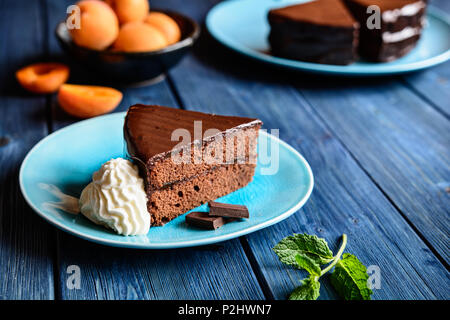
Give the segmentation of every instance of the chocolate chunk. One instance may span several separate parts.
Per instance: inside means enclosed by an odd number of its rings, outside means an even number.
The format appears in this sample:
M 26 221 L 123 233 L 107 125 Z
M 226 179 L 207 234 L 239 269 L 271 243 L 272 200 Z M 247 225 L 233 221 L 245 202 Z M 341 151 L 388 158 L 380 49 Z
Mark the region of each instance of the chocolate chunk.
M 208 213 L 204 212 L 192 212 L 187 215 L 185 219 L 188 224 L 207 229 L 211 229 L 213 230 L 218 228 L 225 224 L 225 219 L 221 217 L 213 217 L 208 215 Z
M 216 216 L 234 218 L 249 218 L 249 212 L 246 206 L 242 205 L 238 205 L 228 204 L 216 202 L 209 202 L 210 211 L 208 215 L 213 217 Z

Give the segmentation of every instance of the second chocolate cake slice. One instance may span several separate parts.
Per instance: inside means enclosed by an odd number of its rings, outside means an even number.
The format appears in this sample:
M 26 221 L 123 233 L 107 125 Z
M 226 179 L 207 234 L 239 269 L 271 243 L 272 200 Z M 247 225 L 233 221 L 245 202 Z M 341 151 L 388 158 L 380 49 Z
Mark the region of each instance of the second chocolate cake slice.
M 148 210 L 152 217 L 152 225 L 162 225 L 191 209 L 241 188 L 248 184 L 253 178 L 257 156 L 256 151 L 258 132 L 262 122 L 257 119 L 229 116 L 222 116 L 158 106 L 135 105 L 129 108 L 125 121 L 124 132 L 128 155 L 137 163 L 144 178 L 148 202 Z
M 360 37 L 359 52 L 362 57 L 369 60 L 379 62 L 387 62 L 392 61 L 405 55 L 413 49 L 420 38 L 425 19 L 426 5 L 428 4 L 423 0 L 345 0 L 345 2 L 352 13 L 360 23 Z M 380 24 L 378 27 L 368 23 L 369 18 L 372 14 L 368 7 L 375 7 L 379 9 L 380 15 Z
M 319 63 L 343 65 L 352 63 L 356 60 L 358 39 L 359 24 L 353 17 L 341 0 L 316 0 L 310 2 L 302 3 L 281 8 L 273 9 L 269 11 L 268 18 L 271 28 L 269 36 L 269 42 L 271 47 L 271 51 L 274 55 L 286 58 Z

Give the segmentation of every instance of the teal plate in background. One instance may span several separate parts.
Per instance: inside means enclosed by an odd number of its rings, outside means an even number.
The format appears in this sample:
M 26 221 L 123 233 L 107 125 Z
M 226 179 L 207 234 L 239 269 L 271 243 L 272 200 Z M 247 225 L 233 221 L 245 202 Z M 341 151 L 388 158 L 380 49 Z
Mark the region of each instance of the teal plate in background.
M 19 177 L 20 187 L 27 202 L 39 215 L 59 228 L 79 237 L 102 244 L 121 247 L 155 249 L 187 247 L 214 243 L 230 239 L 253 232 L 281 221 L 300 209 L 310 196 L 313 186 L 313 175 L 307 162 L 300 154 L 286 143 L 271 135 L 261 131 L 258 145 L 267 138 L 270 152 L 279 148 L 279 168 L 275 175 L 261 175 L 266 165 L 258 161 L 254 180 L 247 186 L 219 199 L 222 202 L 247 205 L 250 212 L 250 219 L 231 222 L 216 230 L 202 230 L 186 225 L 184 214 L 161 227 L 152 227 L 146 236 L 120 236 L 109 230 L 94 224 L 80 214 L 72 214 L 52 207 L 51 204 L 59 200 L 54 194 L 59 191 L 78 198 L 82 190 L 91 180 L 92 173 L 100 168 L 102 164 L 112 158 L 123 157 L 124 144 L 123 135 L 123 125 L 125 113 L 117 113 L 79 122 L 55 132 L 42 140 L 28 153 L 21 166 Z M 208 211 L 204 205 L 193 210 L 200 211 Z
M 207 27 L 212 36 L 224 45 L 240 53 L 255 59 L 275 65 L 292 69 L 322 74 L 356 76 L 370 76 L 399 74 L 424 69 L 447 61 L 450 57 L 450 19 L 441 11 L 431 7 L 427 8 L 427 24 L 417 45 L 409 54 L 395 61 L 386 63 L 378 63 L 359 61 L 347 66 L 320 64 L 287 59 L 276 57 L 269 54 L 270 48 L 267 39 L 270 29 L 267 19 L 268 11 L 273 8 L 286 6 L 295 3 L 305 2 L 310 0 L 230 0 L 219 3 L 209 12 L 206 21 Z

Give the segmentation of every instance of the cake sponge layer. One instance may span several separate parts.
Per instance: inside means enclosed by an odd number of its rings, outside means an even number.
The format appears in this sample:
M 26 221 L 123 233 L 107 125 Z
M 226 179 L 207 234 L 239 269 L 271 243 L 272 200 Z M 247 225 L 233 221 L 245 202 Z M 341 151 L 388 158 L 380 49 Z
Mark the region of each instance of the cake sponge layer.
M 147 187 L 151 190 L 162 188 L 167 185 L 199 175 L 211 170 L 216 167 L 223 165 L 234 164 L 256 164 L 257 158 L 257 140 L 260 123 L 254 127 L 250 127 L 234 132 L 218 136 L 217 138 L 207 142 L 203 141 L 202 145 L 198 147 L 191 145 L 190 150 L 190 155 L 186 157 L 186 161 L 177 162 L 177 159 L 173 159 L 169 156 L 144 168 Z
M 182 181 L 148 193 L 148 210 L 152 217 L 152 226 L 160 226 L 182 214 L 198 206 L 221 197 L 247 185 L 252 180 L 256 165 L 252 164 L 232 164 L 230 165 L 223 165 L 212 169 L 204 174 L 195 177 L 186 181 Z

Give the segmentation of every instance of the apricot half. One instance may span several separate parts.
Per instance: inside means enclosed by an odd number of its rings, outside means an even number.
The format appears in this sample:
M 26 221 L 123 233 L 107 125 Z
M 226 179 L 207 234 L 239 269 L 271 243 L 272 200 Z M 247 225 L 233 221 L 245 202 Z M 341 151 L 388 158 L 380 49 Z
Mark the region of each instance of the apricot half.
M 167 40 L 169 45 L 175 43 L 179 41 L 181 37 L 181 32 L 179 27 L 175 20 L 169 16 L 163 13 L 159 12 L 152 12 L 146 17 L 145 22 L 151 25 L 156 28 L 163 33 Z
M 119 31 L 119 23 L 116 15 L 110 6 L 102 1 L 96 0 L 83 0 L 77 3 L 80 9 L 80 28 L 74 28 L 69 30 L 73 40 L 77 45 L 92 49 L 99 50 L 105 49 L 113 43 L 117 36 Z
M 122 93 L 115 89 L 107 87 L 81 85 L 65 84 L 61 86 L 58 95 L 58 101 L 61 108 L 71 115 L 80 118 L 88 118 L 97 116 L 111 111 L 117 107 L 122 99 Z
M 143 22 L 131 22 L 122 26 L 120 30 L 117 38 L 113 45 L 114 50 L 129 52 L 144 52 L 157 50 L 163 48 L 168 45 L 168 43 L 164 35 L 157 29 L 150 25 Z
M 135 21 L 143 21 L 147 15 L 149 11 L 149 4 L 148 0 L 105 0 L 112 8 L 115 12 L 118 18 L 120 23 L 122 24 Z
M 16 77 L 21 86 L 30 91 L 36 93 L 44 93 L 42 94 L 56 92 L 62 84 L 66 82 L 69 76 L 69 69 L 66 65 L 58 63 L 37 63 L 24 67 L 16 72 Z

